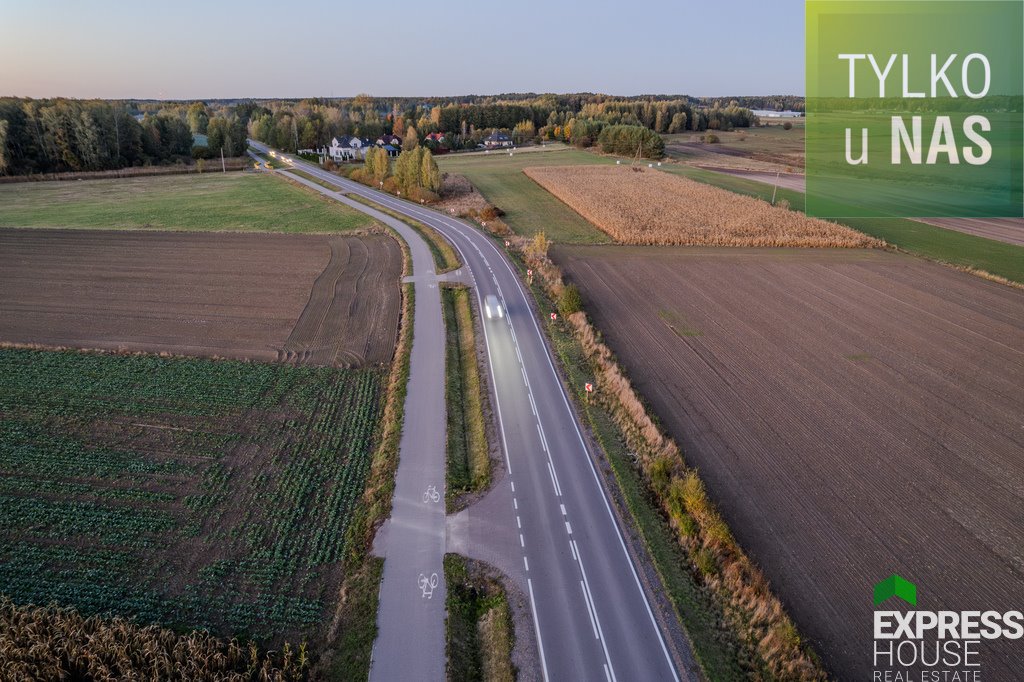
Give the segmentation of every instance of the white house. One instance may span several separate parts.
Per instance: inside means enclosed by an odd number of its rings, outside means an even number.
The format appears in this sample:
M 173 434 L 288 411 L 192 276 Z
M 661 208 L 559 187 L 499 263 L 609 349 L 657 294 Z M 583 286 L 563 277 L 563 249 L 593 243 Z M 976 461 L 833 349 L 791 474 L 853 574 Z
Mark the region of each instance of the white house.
M 327 150 L 327 154 L 333 161 L 343 161 L 352 160 L 365 157 L 366 150 L 372 143 L 354 136 L 347 136 L 344 135 L 333 138 L 330 146 Z

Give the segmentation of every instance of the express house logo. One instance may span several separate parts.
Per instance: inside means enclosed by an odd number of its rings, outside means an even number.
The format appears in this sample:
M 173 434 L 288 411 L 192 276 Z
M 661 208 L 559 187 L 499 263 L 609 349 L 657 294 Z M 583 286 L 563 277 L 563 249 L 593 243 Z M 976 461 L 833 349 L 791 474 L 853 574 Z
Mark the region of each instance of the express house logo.
M 1024 615 L 1020 610 L 996 611 L 974 611 L 926 610 L 918 608 L 919 590 L 915 584 L 896 573 L 874 585 L 873 600 L 875 609 L 873 619 L 873 682 L 980 682 L 983 678 L 982 641 L 1001 639 L 1018 640 L 1024 637 Z

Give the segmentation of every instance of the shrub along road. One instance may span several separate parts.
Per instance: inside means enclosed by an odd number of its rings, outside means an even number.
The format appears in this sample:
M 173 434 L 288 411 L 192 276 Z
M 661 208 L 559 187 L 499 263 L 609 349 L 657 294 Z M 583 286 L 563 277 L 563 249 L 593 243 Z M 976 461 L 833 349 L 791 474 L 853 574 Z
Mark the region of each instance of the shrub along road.
M 487 519 L 492 525 L 504 521 L 498 536 L 511 539 L 492 548 L 504 568 L 529 596 L 542 671 L 546 679 L 622 679 L 679 680 L 677 660 L 659 626 L 598 475 L 576 415 L 555 372 L 549 349 L 522 287 L 504 252 L 488 237 L 466 223 L 340 178 L 296 159 L 296 167 L 340 188 L 336 194 L 311 181 L 306 184 L 344 202 L 346 192 L 367 198 L 437 229 L 456 246 L 471 274 L 479 305 L 488 293 L 499 297 L 507 314 L 503 318 L 484 320 L 484 333 L 507 474 L 494 491 L 510 498 L 503 518 Z M 411 487 L 424 452 L 428 448 L 441 499 L 444 471 L 443 346 L 432 359 L 423 360 L 424 336 L 444 338 L 433 264 L 422 240 L 412 239 L 417 307 L 407 414 L 415 418 L 405 423 L 393 514 L 387 530 L 385 575 L 379 613 L 380 632 L 374 651 L 372 679 L 443 679 L 444 671 L 435 664 L 444 654 L 442 543 L 432 534 L 423 551 L 400 543 L 397 535 L 409 536 L 407 510 L 418 509 L 414 524 L 443 513 L 443 505 L 423 500 L 433 480 L 419 477 Z M 414 383 L 418 372 L 436 374 L 440 416 L 428 423 L 422 415 L 437 411 L 432 403 L 418 402 Z M 427 429 L 427 441 L 415 441 L 420 429 Z M 420 288 L 430 299 L 422 306 Z M 421 246 L 427 260 L 416 258 Z M 475 521 L 470 507 L 470 527 Z

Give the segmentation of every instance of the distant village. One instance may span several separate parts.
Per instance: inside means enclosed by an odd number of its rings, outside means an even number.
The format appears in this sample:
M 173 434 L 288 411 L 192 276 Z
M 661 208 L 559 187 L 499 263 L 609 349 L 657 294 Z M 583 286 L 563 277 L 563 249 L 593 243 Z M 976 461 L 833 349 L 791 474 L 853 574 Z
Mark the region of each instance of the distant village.
M 342 162 L 364 159 L 368 150 L 376 147 L 384 149 L 390 157 L 396 157 L 402 152 L 402 138 L 392 134 L 383 134 L 376 139 L 353 136 L 341 135 L 332 138 L 330 146 L 318 149 L 300 149 L 299 154 L 314 154 L 320 157 L 322 162 L 328 160 Z M 513 147 L 513 139 L 507 132 L 496 131 L 482 141 L 478 148 L 483 149 L 494 149 Z M 436 132 L 425 136 L 423 143 L 436 155 L 449 153 L 445 134 Z

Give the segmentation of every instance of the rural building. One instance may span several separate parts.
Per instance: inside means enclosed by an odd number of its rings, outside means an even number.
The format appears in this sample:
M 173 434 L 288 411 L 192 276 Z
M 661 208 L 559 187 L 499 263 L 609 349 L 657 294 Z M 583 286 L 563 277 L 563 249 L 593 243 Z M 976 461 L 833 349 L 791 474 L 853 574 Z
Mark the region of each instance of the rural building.
M 376 140 L 377 146 L 384 147 L 388 145 L 395 147 L 401 147 L 402 143 L 402 139 L 395 135 L 389 134 L 385 134 Z
M 483 141 L 486 148 L 500 148 L 511 147 L 513 143 L 512 139 L 507 133 L 500 131 L 495 131 Z
M 450 150 L 447 145 L 447 141 L 446 136 L 442 133 L 436 132 L 425 135 L 424 144 L 436 155 L 447 154 Z
M 390 144 L 385 144 L 382 148 L 386 151 L 389 157 L 396 157 L 400 154 L 401 150 Z
M 327 148 L 327 154 L 333 161 L 346 161 L 364 157 L 366 149 L 370 146 L 369 142 L 354 136 L 341 135 L 332 139 L 331 146 Z

